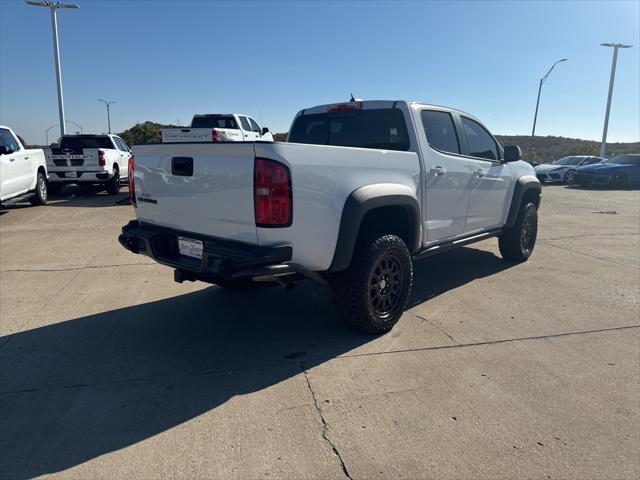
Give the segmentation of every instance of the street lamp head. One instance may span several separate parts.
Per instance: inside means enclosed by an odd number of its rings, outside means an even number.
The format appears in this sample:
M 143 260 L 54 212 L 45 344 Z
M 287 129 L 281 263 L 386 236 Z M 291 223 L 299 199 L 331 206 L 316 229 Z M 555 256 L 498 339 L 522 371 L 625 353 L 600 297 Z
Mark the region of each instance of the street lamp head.
M 619 43 L 602 43 L 601 46 L 619 48 L 630 48 L 634 45 L 630 45 Z
M 26 3 L 33 6 L 41 6 L 58 9 L 62 8 L 73 9 L 80 9 L 79 5 L 75 4 L 68 3 L 54 2 L 50 0 L 40 1 L 29 0 L 25 0 Z

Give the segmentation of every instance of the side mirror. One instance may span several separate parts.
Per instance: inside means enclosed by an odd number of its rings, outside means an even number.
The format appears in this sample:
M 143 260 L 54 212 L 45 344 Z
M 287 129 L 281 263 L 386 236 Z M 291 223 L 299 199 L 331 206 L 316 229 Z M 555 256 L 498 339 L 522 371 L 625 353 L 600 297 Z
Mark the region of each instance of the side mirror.
M 522 159 L 522 154 L 521 150 L 519 146 L 504 146 L 504 162 L 513 162 L 518 161 Z
M 263 127 L 262 130 L 262 135 L 266 135 L 264 134 L 269 133 L 269 129 L 267 127 Z
M 2 145 L 0 147 L 0 155 L 9 154 L 13 153 L 13 149 L 10 146 Z

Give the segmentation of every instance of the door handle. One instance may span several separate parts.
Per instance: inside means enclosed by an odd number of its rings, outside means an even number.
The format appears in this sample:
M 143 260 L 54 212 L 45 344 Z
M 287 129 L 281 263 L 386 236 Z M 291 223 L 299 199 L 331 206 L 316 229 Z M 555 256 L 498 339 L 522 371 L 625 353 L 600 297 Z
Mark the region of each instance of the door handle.
M 9 160 L 10 162 L 14 162 L 15 160 L 15 158 L 10 158 Z
M 434 175 L 439 176 L 446 174 L 446 170 L 444 167 L 440 166 L 436 166 L 432 168 L 431 171 Z
M 27 160 L 30 158 L 27 156 L 25 156 L 24 159 Z
M 482 170 L 483 169 L 478 169 L 473 172 L 476 177 L 481 178 L 486 176 L 486 171 Z

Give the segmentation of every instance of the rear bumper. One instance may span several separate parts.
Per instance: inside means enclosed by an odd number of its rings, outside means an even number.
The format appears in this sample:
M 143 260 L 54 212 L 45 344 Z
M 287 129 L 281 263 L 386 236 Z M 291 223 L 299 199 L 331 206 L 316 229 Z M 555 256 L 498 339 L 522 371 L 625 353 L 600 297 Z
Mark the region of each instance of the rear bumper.
M 292 262 L 292 246 L 288 244 L 265 246 L 252 245 L 241 242 L 219 239 L 190 232 L 184 232 L 139 222 L 134 219 L 124 226 L 118 240 L 124 247 L 134 253 L 144 254 L 159 263 L 176 269 L 175 280 L 198 280 L 215 283 L 219 280 L 247 278 L 268 280 L 290 275 L 299 274 L 320 283 L 326 283 L 318 274 Z M 202 259 L 191 258 L 178 253 L 177 236 L 203 241 Z
M 87 171 L 68 169 L 60 171 L 49 171 L 49 182 L 58 183 L 99 183 L 108 181 L 113 175 L 106 170 Z M 66 172 L 75 172 L 78 177 L 72 178 L 66 177 Z

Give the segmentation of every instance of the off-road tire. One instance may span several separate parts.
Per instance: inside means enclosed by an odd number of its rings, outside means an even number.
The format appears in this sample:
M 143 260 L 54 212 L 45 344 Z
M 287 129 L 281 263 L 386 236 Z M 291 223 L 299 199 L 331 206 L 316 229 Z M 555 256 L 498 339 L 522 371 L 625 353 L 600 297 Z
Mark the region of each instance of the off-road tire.
M 112 178 L 107 182 L 106 186 L 106 190 L 109 195 L 115 195 L 119 193 L 121 185 L 119 169 L 114 168 L 114 174 Z
M 29 200 L 32 205 L 46 205 L 48 197 L 47 180 L 42 172 L 38 172 L 37 175 L 35 194 Z
M 499 249 L 503 258 L 518 262 L 524 262 L 529 258 L 533 251 L 537 236 L 538 217 L 536 205 L 529 202 L 522 207 L 515 223 L 511 228 L 505 229 L 499 238 Z
M 394 235 L 385 235 L 368 242 L 363 242 L 357 247 L 349 269 L 333 275 L 331 285 L 337 313 L 341 320 L 351 327 L 361 332 L 371 334 L 379 334 L 389 331 L 401 317 L 410 294 L 413 276 L 413 265 L 410 252 L 402 239 Z

